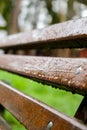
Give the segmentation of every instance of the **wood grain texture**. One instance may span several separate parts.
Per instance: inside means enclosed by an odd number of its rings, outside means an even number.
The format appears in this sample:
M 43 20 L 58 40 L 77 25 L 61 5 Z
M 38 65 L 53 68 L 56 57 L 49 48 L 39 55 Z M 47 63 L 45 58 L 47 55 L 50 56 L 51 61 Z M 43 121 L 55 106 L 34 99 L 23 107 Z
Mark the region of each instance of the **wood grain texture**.
M 82 19 L 73 20 L 57 24 L 47 27 L 42 29 L 34 30 L 30 32 L 21 33 L 8 36 L 6 39 L 0 40 L 0 48 L 5 49 L 29 49 L 33 48 L 31 49 L 51 48 L 83 48 L 87 47 L 87 18 L 80 18 Z
M 0 81 L 0 103 L 8 109 L 28 130 L 50 130 L 48 129 L 47 129 L 50 123 L 50 126 L 51 130 L 86 130 L 87 128 L 87 127 L 77 120 L 75 119 L 70 118 L 53 109 L 45 104 L 44 104 L 39 101 L 38 101 L 31 97 L 27 96 L 20 92 L 14 89 L 10 86 Z
M 58 88 L 63 89 L 70 91 L 72 91 L 74 93 L 79 93 L 83 95 L 86 95 L 87 93 L 87 59 L 85 58 L 58 58 L 44 57 L 24 56 L 6 55 L 1 55 L 0 58 L 0 67 L 1 69 L 9 71 L 14 73 L 19 74 L 24 76 L 46 84 L 52 85 Z

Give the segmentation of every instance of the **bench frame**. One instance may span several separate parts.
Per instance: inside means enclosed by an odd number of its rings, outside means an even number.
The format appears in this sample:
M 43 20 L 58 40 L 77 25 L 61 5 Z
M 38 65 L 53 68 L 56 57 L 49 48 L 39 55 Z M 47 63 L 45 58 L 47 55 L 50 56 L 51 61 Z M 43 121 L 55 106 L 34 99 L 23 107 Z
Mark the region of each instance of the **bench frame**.
M 84 98 L 76 113 L 74 118 L 69 117 L 57 111 L 43 103 L 14 89 L 9 85 L 0 81 L 0 104 L 5 107 L 8 111 L 12 113 L 12 115 L 16 117 L 16 119 L 20 121 L 27 129 L 32 130 L 64 130 L 86 130 L 87 128 L 86 124 L 87 122 L 87 104 L 86 102 L 87 98 L 86 93 L 87 95 L 87 59 L 79 59 L 55 58 L 50 58 L 42 57 L 39 59 L 35 57 L 23 56 L 19 56 L 9 55 L 5 54 L 0 56 L 0 67 L 3 71 L 4 70 L 24 76 L 43 83 L 50 84 L 56 87 L 59 87 L 59 85 L 64 85 L 63 89 L 76 93 L 78 93 L 84 96 Z M 30 33 L 22 33 L 10 36 L 9 36 L 4 40 L 0 41 L 0 48 L 6 51 L 4 52 L 6 53 L 10 51 L 8 50 L 18 50 L 21 46 L 21 49 L 25 50 L 26 49 L 35 49 L 39 48 L 39 49 L 48 47 L 55 48 L 82 48 L 87 47 L 87 30 L 86 28 L 87 18 L 83 18 L 83 19 L 74 20 L 54 25 L 44 29 L 40 30 L 35 30 Z M 7 130 L 11 128 L 6 128 L 6 126 L 1 123 L 0 124 L 0 125 L 6 129 Z M 60 69 L 61 63 L 65 63 L 65 67 L 61 67 L 61 69 Z M 43 64 L 47 66 L 44 68 L 40 65 Z M 51 68 L 50 64 L 52 60 L 52 66 Z M 58 70 L 56 69 L 61 70 L 62 71 L 56 71 Z M 67 72 L 67 75 L 65 75 L 65 72 Z M 65 82 L 65 76 L 67 80 Z

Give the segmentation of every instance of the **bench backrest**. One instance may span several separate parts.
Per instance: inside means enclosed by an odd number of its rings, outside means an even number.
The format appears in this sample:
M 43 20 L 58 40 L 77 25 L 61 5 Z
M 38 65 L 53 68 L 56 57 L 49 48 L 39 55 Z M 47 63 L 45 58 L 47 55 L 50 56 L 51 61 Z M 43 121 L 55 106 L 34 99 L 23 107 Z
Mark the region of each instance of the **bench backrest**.
M 78 93 L 82 95 L 86 95 L 87 93 L 87 59 L 85 58 L 60 58 L 46 57 L 28 56 L 24 56 L 10 55 L 4 54 L 6 55 L 0 55 L 0 68 L 7 71 L 21 75 L 46 84 L 52 85 L 57 88 L 64 89 L 72 92 L 73 93 Z M 30 97 L 26 96 L 23 94 L 12 88 L 4 83 L 0 82 L 0 103 L 10 111 L 20 122 L 24 124 L 27 129 L 32 130 L 51 130 L 49 129 L 56 130 L 61 129 L 70 130 L 72 127 L 72 130 L 77 129 L 81 129 L 85 130 L 86 126 L 73 119 L 69 118 L 44 104 L 37 101 Z M 80 19 L 62 23 L 50 26 L 46 28 L 39 30 L 35 30 L 31 32 L 23 33 L 21 33 L 9 36 L 1 41 L 0 42 L 0 48 L 4 50 L 5 50 L 6 54 L 9 50 L 17 50 L 21 49 L 25 50 L 30 49 L 56 48 L 86 48 L 87 46 L 86 40 L 87 38 L 87 31 L 86 27 L 87 19 L 83 18 L 84 19 Z M 35 118 L 35 115 L 38 115 L 38 118 Z M 16 100 L 15 98 L 16 95 Z M 9 98 L 12 97 L 11 99 Z

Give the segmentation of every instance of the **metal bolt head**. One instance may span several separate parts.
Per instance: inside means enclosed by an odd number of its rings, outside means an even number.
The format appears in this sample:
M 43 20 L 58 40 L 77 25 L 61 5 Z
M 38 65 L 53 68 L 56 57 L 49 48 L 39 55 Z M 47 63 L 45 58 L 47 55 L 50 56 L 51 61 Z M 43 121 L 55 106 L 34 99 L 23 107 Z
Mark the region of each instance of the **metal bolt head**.
M 80 74 L 82 71 L 82 67 L 80 67 L 82 66 L 78 67 L 75 73 L 78 74 Z
M 53 123 L 54 122 L 50 121 L 47 126 L 46 130 L 51 130 L 51 129 L 53 125 Z

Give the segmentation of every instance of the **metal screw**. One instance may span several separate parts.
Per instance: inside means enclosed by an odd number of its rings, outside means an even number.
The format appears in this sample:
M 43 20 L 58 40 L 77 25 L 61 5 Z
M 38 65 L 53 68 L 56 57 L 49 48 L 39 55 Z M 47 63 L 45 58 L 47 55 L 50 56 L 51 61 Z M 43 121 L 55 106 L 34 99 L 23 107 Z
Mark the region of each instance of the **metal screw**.
M 81 67 L 77 68 L 76 72 L 74 73 L 79 74 L 82 72 L 82 67 L 80 66 Z
M 54 122 L 50 121 L 47 126 L 46 130 L 51 130 L 51 129 L 53 125 L 53 123 Z

